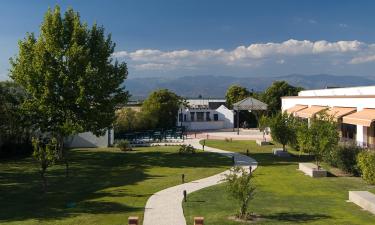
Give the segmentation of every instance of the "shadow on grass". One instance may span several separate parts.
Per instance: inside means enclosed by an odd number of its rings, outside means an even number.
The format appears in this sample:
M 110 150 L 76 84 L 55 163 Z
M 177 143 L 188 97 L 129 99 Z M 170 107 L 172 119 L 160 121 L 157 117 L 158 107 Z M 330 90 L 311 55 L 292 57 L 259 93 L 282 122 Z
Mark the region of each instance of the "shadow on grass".
M 99 214 L 142 211 L 143 208 L 129 206 L 108 198 L 113 197 L 147 197 L 152 194 L 145 190 L 148 194 L 141 194 L 127 193 L 125 185 L 133 185 L 148 179 L 152 179 L 164 176 L 151 176 L 147 171 L 153 167 L 179 168 L 188 167 L 201 167 L 206 168 L 230 165 L 230 161 L 226 157 L 215 154 L 203 153 L 192 155 L 179 155 L 173 152 L 160 150 L 156 151 L 137 151 L 124 153 L 119 151 L 111 151 L 90 149 L 84 150 L 70 150 L 71 177 L 65 178 L 64 166 L 58 164 L 47 171 L 49 185 L 47 194 L 42 194 L 40 180 L 37 167 L 31 158 L 15 161 L 8 161 L 0 166 L 0 222 L 20 221 L 30 219 L 37 219 L 42 221 L 57 220 L 83 213 Z M 74 207 L 68 207 L 70 203 L 74 203 Z M 219 159 L 225 157 L 224 161 Z M 110 191 L 105 190 L 111 187 Z
M 298 213 L 294 213 L 284 212 L 282 213 L 277 213 L 269 215 L 263 215 L 260 217 L 273 220 L 288 222 L 301 223 L 302 223 L 314 221 L 318 220 L 331 218 L 331 216 L 323 214 L 316 214 Z
M 312 156 L 304 155 L 299 156 L 297 155 L 291 155 L 291 157 L 280 157 L 276 156 L 269 152 L 259 153 L 261 152 L 258 152 L 250 154 L 250 157 L 253 157 L 257 162 L 258 160 L 259 165 L 264 166 L 277 166 L 294 165 L 300 162 L 308 162 L 314 159 L 313 158 Z

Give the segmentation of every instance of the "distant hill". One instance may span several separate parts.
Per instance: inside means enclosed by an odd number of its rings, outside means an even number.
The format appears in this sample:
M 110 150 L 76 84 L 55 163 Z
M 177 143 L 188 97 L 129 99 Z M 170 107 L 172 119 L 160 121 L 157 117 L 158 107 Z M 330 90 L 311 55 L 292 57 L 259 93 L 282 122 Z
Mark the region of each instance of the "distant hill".
M 135 100 L 144 98 L 152 91 L 159 88 L 167 88 L 181 96 L 190 97 L 196 97 L 200 95 L 204 97 L 224 97 L 226 91 L 229 86 L 233 84 L 239 84 L 249 89 L 249 90 L 262 91 L 277 80 L 284 80 L 295 86 L 301 86 L 307 89 L 316 89 L 328 87 L 339 87 L 358 86 L 375 85 L 375 77 L 351 76 L 339 76 L 323 74 L 314 75 L 310 75 L 290 74 L 292 75 L 269 77 L 243 77 L 221 76 L 208 75 L 194 76 L 187 76 L 171 78 L 172 77 L 164 78 L 134 78 L 126 80 L 125 84 L 127 90 L 129 90 Z

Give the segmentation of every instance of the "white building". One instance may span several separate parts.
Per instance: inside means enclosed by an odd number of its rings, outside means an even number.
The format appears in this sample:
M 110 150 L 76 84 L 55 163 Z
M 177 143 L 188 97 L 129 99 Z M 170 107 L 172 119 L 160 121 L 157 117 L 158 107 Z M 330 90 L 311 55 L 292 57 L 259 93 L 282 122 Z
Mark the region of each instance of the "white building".
M 102 136 L 97 137 L 97 136 L 90 132 L 79 133 L 79 134 L 71 136 L 65 139 L 64 145 L 69 148 L 80 148 L 105 147 L 109 147 L 113 145 L 114 143 L 114 134 L 113 129 L 111 129 L 106 131 L 104 135 Z
M 234 115 L 233 111 L 228 109 L 225 105 L 226 100 L 222 99 L 187 99 L 188 107 L 182 107 L 179 109 L 179 113 L 177 122 L 177 126 L 184 126 L 188 130 L 207 130 L 228 129 L 232 129 L 234 124 Z
M 333 116 L 338 122 L 340 126 L 340 134 L 343 140 L 354 140 L 358 145 L 370 147 L 375 147 L 375 127 L 374 123 L 375 119 L 375 86 L 367 86 L 365 87 L 335 88 L 330 89 L 308 90 L 299 92 L 298 96 L 287 96 L 282 98 L 282 110 L 295 115 L 295 116 L 308 119 L 315 116 L 315 114 L 326 109 L 327 114 Z

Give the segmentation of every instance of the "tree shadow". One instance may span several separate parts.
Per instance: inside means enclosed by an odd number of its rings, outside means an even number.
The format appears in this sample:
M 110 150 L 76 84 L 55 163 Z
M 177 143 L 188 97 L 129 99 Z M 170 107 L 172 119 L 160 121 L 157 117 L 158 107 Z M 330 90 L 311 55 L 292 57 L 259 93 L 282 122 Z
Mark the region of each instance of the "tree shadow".
M 331 218 L 331 216 L 324 214 L 315 214 L 299 213 L 281 212 L 282 213 L 278 213 L 267 215 L 263 215 L 260 217 L 272 220 L 282 221 L 286 222 L 303 223 L 314 221 L 318 220 Z
M 7 161 L 5 166 L 0 166 L 0 222 L 8 222 L 35 219 L 43 221 L 56 220 L 76 216 L 83 213 L 94 214 L 104 214 L 134 212 L 143 210 L 143 208 L 130 206 L 117 201 L 105 200 L 109 197 L 147 197 L 154 193 L 129 193 L 125 185 L 132 185 L 145 180 L 163 177 L 163 175 L 149 175 L 148 170 L 153 167 L 179 168 L 190 167 L 202 167 L 206 168 L 230 165 L 230 159 L 216 154 L 202 153 L 191 155 L 180 155 L 176 152 L 151 151 L 121 152 L 90 149 L 90 150 L 79 149 L 70 151 L 70 160 L 71 174 L 70 178 L 65 178 L 65 170 L 63 165 L 56 165 L 47 171 L 49 185 L 47 194 L 42 194 L 39 174 L 35 162 L 30 158 L 20 161 Z

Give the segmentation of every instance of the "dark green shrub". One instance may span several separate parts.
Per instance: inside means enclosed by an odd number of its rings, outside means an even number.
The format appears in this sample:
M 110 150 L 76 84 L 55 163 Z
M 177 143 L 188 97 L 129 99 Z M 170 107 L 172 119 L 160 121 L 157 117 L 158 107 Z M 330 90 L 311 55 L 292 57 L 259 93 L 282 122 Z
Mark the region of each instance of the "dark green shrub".
M 224 138 L 225 142 L 232 142 L 234 140 L 231 138 L 225 138 L 225 140 Z
M 367 183 L 371 184 L 375 184 L 375 152 L 365 151 L 363 151 L 358 154 L 357 159 L 358 166 L 362 175 L 362 177 Z
M 30 140 L 25 140 L 24 142 L 18 143 L 10 140 L 6 140 L 0 147 L 0 158 L 20 157 L 25 157 L 30 156 L 33 151 L 33 148 Z
M 362 148 L 358 146 L 354 145 L 342 145 L 344 146 L 339 146 L 333 150 L 330 154 L 325 157 L 325 161 L 334 166 L 346 172 L 351 173 L 355 175 L 359 175 L 359 170 L 357 164 L 357 158 L 358 154 L 362 151 Z
M 132 148 L 130 142 L 127 140 L 121 140 L 117 142 L 116 146 L 122 151 L 132 151 Z
M 193 146 L 189 144 L 190 145 L 181 145 L 179 149 L 179 154 L 189 153 L 193 154 L 197 151 L 196 150 Z

